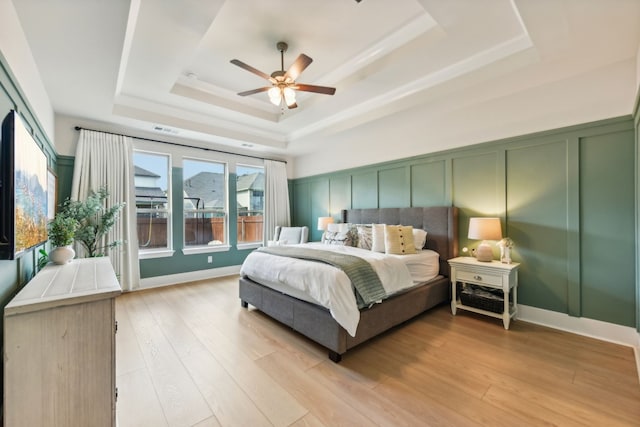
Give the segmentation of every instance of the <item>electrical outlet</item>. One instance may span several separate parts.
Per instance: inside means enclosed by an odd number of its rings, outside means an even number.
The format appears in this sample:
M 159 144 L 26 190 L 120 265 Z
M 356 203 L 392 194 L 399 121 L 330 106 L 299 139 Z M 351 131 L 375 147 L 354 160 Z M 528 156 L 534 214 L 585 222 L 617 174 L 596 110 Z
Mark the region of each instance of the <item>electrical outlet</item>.
M 211 255 L 207 257 L 207 261 L 208 263 L 212 263 L 212 257 Z

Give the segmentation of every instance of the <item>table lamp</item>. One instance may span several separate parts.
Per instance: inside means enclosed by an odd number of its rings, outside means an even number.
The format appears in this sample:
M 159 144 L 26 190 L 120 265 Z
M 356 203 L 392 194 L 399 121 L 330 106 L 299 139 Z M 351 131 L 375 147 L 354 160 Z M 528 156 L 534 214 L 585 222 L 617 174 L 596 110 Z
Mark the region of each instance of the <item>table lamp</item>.
M 470 219 L 469 223 L 468 238 L 482 241 L 476 250 L 476 260 L 484 262 L 489 262 L 493 260 L 493 253 L 492 248 L 487 241 L 492 240 L 496 241 L 502 239 L 500 219 L 498 218 L 481 218 L 475 217 Z
M 333 217 L 318 217 L 317 229 L 322 231 L 326 231 L 329 224 L 334 222 Z

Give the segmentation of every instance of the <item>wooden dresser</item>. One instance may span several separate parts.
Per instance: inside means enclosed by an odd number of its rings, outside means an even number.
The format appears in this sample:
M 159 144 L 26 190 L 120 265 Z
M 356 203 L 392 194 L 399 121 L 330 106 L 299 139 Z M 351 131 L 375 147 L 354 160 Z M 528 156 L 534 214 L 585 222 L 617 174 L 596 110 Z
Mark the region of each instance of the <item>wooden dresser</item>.
M 115 380 L 115 297 L 121 293 L 121 289 L 108 258 L 76 259 L 65 265 L 49 265 L 37 274 L 9 303 L 4 310 L 4 422 L 5 427 L 69 426 L 114 426 L 116 393 Z

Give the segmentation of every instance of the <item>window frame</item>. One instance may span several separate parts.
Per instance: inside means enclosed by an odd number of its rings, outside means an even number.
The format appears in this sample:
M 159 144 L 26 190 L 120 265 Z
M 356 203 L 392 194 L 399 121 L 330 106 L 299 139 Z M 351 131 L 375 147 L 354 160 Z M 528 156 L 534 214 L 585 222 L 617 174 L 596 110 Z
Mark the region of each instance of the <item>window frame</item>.
M 173 216 L 172 189 L 172 156 L 170 152 L 162 152 L 151 149 L 141 148 L 134 148 L 132 153 L 136 153 L 167 157 L 167 168 L 166 172 L 167 186 L 166 192 L 167 196 L 166 208 L 161 210 L 149 208 L 143 208 L 141 209 L 136 206 L 136 219 L 139 213 L 151 212 L 163 212 L 167 214 L 166 225 L 167 243 L 166 247 L 160 248 L 156 248 L 144 249 L 140 247 L 138 241 L 138 259 L 148 259 L 170 257 L 175 253 L 173 246 Z M 133 163 L 135 167 L 135 162 L 131 162 Z M 137 220 L 136 227 L 137 229 Z
M 264 237 L 265 211 L 264 206 L 266 189 L 263 187 L 263 206 L 261 211 L 263 219 L 263 233 L 261 241 L 248 242 L 244 242 L 237 241 L 236 246 L 238 250 L 253 249 L 264 246 Z M 247 168 L 260 169 L 265 176 L 265 170 L 264 161 L 261 165 L 256 164 L 252 164 L 249 162 L 245 161 L 243 162 L 236 162 L 235 165 L 236 186 L 236 202 L 237 200 L 237 195 L 238 191 L 237 186 L 238 173 L 237 172 L 239 167 L 242 168 Z M 241 216 L 239 211 L 236 211 L 236 217 L 235 219 L 237 223 L 239 217 Z M 266 175 L 265 177 L 265 186 L 266 184 Z
M 213 159 L 208 156 L 199 158 L 187 155 L 181 155 L 181 165 L 183 173 L 182 182 L 182 186 L 184 186 L 184 179 L 185 161 L 192 161 L 222 165 L 224 168 L 224 208 L 222 211 L 224 219 L 224 223 L 223 227 L 225 240 L 223 244 L 217 245 L 200 244 L 198 245 L 187 245 L 186 240 L 186 225 L 187 213 L 220 213 L 221 209 L 212 208 L 199 210 L 197 209 L 186 209 L 184 203 L 184 193 L 183 196 L 182 221 L 183 225 L 183 231 L 182 236 L 183 242 L 182 253 L 186 255 L 229 251 L 231 247 L 230 241 L 229 222 L 230 215 L 229 202 L 229 185 L 230 163 L 228 160 Z
M 168 156 L 169 160 L 168 181 L 169 200 L 168 245 L 172 246 L 167 250 L 159 249 L 139 251 L 138 259 L 143 260 L 149 258 L 168 258 L 173 256 L 176 252 L 180 252 L 184 255 L 203 254 L 228 251 L 233 248 L 239 251 L 258 248 L 264 245 L 264 241 L 252 243 L 237 243 L 237 235 L 230 235 L 232 221 L 237 221 L 238 210 L 236 206 L 231 206 L 231 200 L 237 200 L 237 182 L 231 182 L 232 177 L 236 175 L 236 167 L 241 166 L 261 168 L 265 168 L 264 159 L 256 157 L 222 151 L 212 150 L 202 147 L 179 144 L 167 144 L 160 141 L 150 140 L 133 137 L 134 151 L 137 152 Z M 182 162 L 184 158 L 224 164 L 226 167 L 225 185 L 226 199 L 226 241 L 225 245 L 208 246 L 210 245 L 183 247 L 185 242 L 180 243 L 178 233 L 181 229 L 184 241 L 184 217 L 184 209 L 182 193 L 176 195 L 173 187 L 178 185 L 175 179 L 182 180 L 179 171 L 185 172 Z

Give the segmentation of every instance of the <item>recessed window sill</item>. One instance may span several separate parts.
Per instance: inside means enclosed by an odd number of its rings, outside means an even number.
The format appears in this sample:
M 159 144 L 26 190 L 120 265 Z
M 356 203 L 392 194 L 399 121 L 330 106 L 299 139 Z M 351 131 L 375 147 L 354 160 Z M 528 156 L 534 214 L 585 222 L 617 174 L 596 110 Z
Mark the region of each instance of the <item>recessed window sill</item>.
M 250 243 L 241 243 L 236 245 L 237 249 L 240 250 L 255 249 L 264 246 L 262 242 L 254 242 Z
M 182 253 L 185 255 L 200 254 L 206 253 L 221 252 L 229 251 L 232 247 L 228 245 L 216 245 L 214 246 L 201 246 L 185 248 L 182 249 Z
M 148 259 L 161 258 L 172 257 L 175 252 L 174 250 L 161 249 L 159 250 L 155 250 L 139 251 L 138 259 Z

